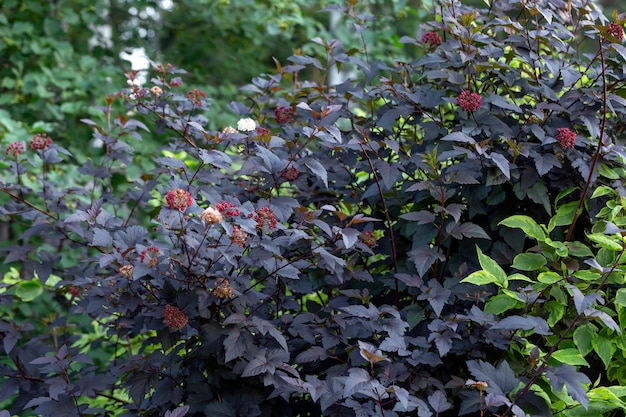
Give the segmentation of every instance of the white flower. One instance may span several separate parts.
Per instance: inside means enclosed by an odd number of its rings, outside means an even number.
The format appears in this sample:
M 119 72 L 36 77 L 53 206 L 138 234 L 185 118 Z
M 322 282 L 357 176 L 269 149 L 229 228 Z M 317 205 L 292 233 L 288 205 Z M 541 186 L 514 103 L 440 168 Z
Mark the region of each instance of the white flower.
M 237 129 L 242 132 L 246 132 L 253 131 L 256 129 L 256 124 L 254 120 L 250 118 L 243 118 L 238 121 L 237 125 Z

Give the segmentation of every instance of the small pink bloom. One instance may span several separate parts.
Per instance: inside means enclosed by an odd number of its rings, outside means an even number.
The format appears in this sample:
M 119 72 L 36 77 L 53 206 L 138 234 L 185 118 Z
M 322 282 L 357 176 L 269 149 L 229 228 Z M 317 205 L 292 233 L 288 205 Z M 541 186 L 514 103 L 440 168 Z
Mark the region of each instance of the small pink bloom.
M 271 230 L 276 228 L 278 223 L 274 213 L 268 206 L 255 210 L 256 214 L 253 219 L 257 222 L 256 228 L 259 230 L 266 226 Z
M 227 216 L 235 216 L 235 217 L 240 215 L 240 210 L 235 207 L 237 206 L 233 203 L 229 203 L 225 201 L 220 202 L 222 203 L 217 203 L 215 206 L 220 213 Z
M 16 157 L 21 154 L 24 150 L 24 144 L 20 142 L 12 142 L 7 148 L 5 152 L 6 155 L 11 155 L 14 157 Z
M 427 43 L 430 47 L 434 47 L 441 44 L 442 40 L 440 36 L 435 32 L 426 32 L 422 37 L 422 43 Z
M 611 24 L 610 22 L 608 29 L 608 33 L 616 38 L 621 42 L 624 38 L 624 31 L 623 26 L 612 22 Z
M 29 144 L 29 148 L 32 150 L 44 150 L 51 146 L 53 142 L 51 138 L 47 136 L 46 132 L 41 134 L 37 134 L 33 136 L 33 138 Z
M 564 149 L 570 148 L 574 148 L 577 135 L 575 132 L 568 128 L 558 128 L 556 138 Z

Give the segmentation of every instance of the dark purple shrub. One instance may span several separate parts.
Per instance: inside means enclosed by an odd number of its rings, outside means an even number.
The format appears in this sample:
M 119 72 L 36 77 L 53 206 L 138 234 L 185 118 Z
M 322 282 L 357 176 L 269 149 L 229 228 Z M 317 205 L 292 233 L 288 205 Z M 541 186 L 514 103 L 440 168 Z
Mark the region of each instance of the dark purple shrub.
M 258 76 L 246 88 L 248 99 L 231 107 L 242 116 L 237 128 L 206 131 L 209 103 L 203 91 L 183 89 L 180 68 L 159 66 L 147 87 L 134 84 L 103 107 L 106 125 L 87 120 L 104 153 L 74 169 L 68 151 L 42 137 L 28 151 L 20 141 L 6 146 L 0 215 L 14 224 L 15 239 L 5 249 L 4 263 L 19 266 L 21 277 L 6 278 L 0 298 L 3 349 L 0 398 L 14 414 L 26 409 L 43 416 L 160 416 L 248 416 L 543 415 L 596 412 L 612 394 L 609 411 L 626 405 L 619 387 L 626 385 L 621 330 L 626 324 L 624 282 L 625 176 L 623 80 L 626 51 L 600 12 L 584 2 L 530 4 L 502 1 L 483 11 L 458 4 L 436 6 L 441 18 L 427 25 L 427 36 L 402 38 L 427 52 L 414 62 L 393 64 L 361 59 L 338 42 L 317 40 L 327 61 L 296 54 L 274 74 Z M 168 135 L 168 145 L 149 162 L 136 153 L 144 134 Z M 337 85 L 327 84 L 328 71 L 338 65 L 360 70 L 360 76 Z M 318 82 L 297 78 L 309 66 L 321 72 Z M 589 55 L 580 50 L 583 39 L 593 49 Z M 615 15 L 613 25 L 623 25 L 624 17 Z M 351 16 L 355 9 L 334 8 Z

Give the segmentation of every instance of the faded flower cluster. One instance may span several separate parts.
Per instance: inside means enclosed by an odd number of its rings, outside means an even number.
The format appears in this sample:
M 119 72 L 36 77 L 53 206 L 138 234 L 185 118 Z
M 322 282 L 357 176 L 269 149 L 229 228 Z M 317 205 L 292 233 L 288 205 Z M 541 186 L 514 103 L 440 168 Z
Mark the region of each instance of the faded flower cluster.
M 210 225 L 218 223 L 222 221 L 223 217 L 221 213 L 217 209 L 210 207 L 203 211 L 200 217 L 200 218 L 205 224 Z

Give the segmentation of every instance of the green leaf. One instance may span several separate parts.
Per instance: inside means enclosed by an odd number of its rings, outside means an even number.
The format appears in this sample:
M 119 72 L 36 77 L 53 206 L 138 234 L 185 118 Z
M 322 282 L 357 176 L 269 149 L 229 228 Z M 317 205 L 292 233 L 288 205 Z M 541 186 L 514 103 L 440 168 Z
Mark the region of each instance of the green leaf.
M 17 285 L 15 293 L 21 300 L 25 302 L 29 302 L 39 297 L 43 292 L 43 287 L 40 282 L 38 278 L 34 278 L 33 280 L 27 281 L 22 282 Z
M 577 187 L 571 187 L 567 189 L 563 191 L 562 191 L 555 197 L 554 201 L 555 207 L 557 206 L 560 200 L 573 193 L 574 192 L 579 190 L 579 188 Z
M 584 356 L 591 352 L 593 348 L 592 343 L 597 334 L 596 327 L 589 323 L 581 326 L 577 327 L 573 334 L 573 338 L 574 342 L 580 353 Z
M 523 307 L 524 303 L 519 300 L 520 299 L 510 297 L 509 295 L 503 294 L 498 294 L 498 295 L 491 297 L 485 305 L 484 312 L 487 314 L 494 314 L 498 315 L 509 310 Z
M 553 300 L 546 303 L 546 307 L 549 313 L 548 319 L 546 320 L 549 326 L 552 327 L 562 319 L 565 312 L 565 306 Z
M 528 236 L 533 238 L 539 241 L 544 241 L 547 237 L 546 233 L 543 229 L 535 220 L 528 216 L 522 215 L 513 215 L 501 221 L 498 225 L 506 226 L 512 228 L 518 228 L 523 230 Z
M 581 242 L 575 241 L 570 242 L 565 242 L 566 247 L 567 246 L 569 254 L 576 257 L 592 257 L 593 253 L 588 246 Z
M 626 307 L 626 288 L 621 288 L 617 290 L 617 291 L 614 302 L 617 305 L 621 307 Z
M 483 253 L 477 245 L 476 248 L 479 262 L 482 268 L 497 279 L 496 284 L 502 287 L 506 287 L 507 280 L 507 276 L 504 270 L 500 266 L 497 262 L 485 255 Z
M 546 238 L 544 241 L 547 245 L 555 249 L 555 253 L 560 257 L 564 257 L 568 256 L 568 249 L 566 245 L 562 242 L 558 241 L 554 241 L 550 238 Z
M 614 189 L 610 187 L 602 185 L 595 189 L 591 197 L 592 199 L 595 198 L 615 193 Z
M 465 278 L 460 281 L 465 282 L 471 283 L 477 286 L 490 284 L 494 283 L 498 283 L 498 279 L 495 276 L 488 272 L 483 270 L 479 270 L 471 274 Z
M 564 278 L 560 275 L 552 271 L 547 271 L 549 272 L 543 272 L 538 275 L 537 280 L 542 283 L 550 285 L 555 283 L 563 279 Z
M 599 174 L 602 176 L 606 178 L 613 179 L 613 180 L 620 179 L 620 177 L 619 173 L 614 170 L 615 169 L 610 168 L 605 164 L 601 164 L 598 169 Z
M 514 280 L 529 282 L 533 282 L 535 281 L 522 274 L 518 273 L 514 273 L 508 276 L 508 281 L 516 281 Z
M 574 273 L 574 276 L 584 281 L 592 282 L 600 280 L 602 278 L 602 274 L 598 272 L 590 270 L 579 270 Z
M 548 228 L 549 230 L 553 230 L 557 226 L 569 226 L 572 222 L 578 205 L 578 201 L 573 201 L 562 205 L 558 208 L 556 213 L 550 220 Z
M 557 360 L 563 363 L 576 366 L 576 365 L 589 366 L 589 363 L 586 361 L 578 350 L 574 348 L 567 348 L 565 349 L 560 349 L 553 353 L 552 357 Z
M 597 354 L 605 365 L 605 369 L 608 367 L 615 352 L 616 348 L 611 338 L 606 336 L 601 332 L 598 336 L 592 339 L 592 345 L 593 349 Z
M 546 265 L 547 261 L 543 255 L 534 253 L 519 253 L 514 259 L 512 267 L 524 271 L 534 271 L 539 269 Z
M 615 240 L 608 236 L 601 233 L 593 233 L 586 235 L 589 239 L 598 244 L 603 248 L 613 251 L 622 251 L 622 245 Z

